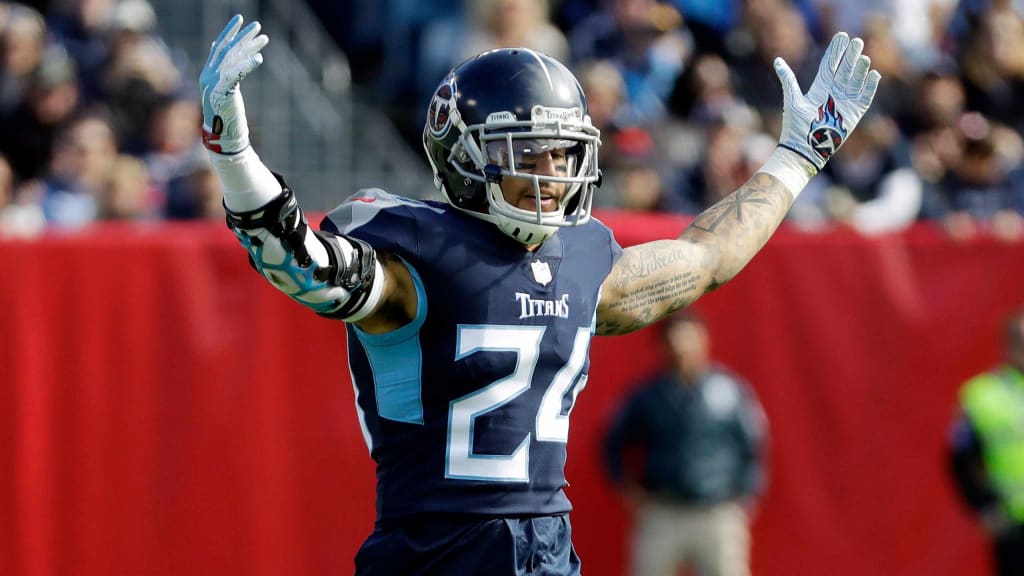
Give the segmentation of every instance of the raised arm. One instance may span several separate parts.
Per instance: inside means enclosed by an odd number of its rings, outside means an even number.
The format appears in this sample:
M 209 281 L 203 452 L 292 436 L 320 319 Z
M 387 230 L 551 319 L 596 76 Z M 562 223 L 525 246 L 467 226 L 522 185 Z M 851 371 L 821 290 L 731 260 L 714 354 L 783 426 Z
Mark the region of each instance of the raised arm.
M 796 197 L 846 139 L 870 106 L 880 79 L 879 72 L 870 69 L 870 59 L 862 54 L 863 42 L 858 38 L 851 41 L 845 33 L 839 33 L 832 40 L 820 64 L 817 76 L 806 94 L 802 92 L 790 68 L 780 57 L 775 60 L 775 68 L 783 88 L 784 100 L 782 131 L 777 149 L 766 163 L 740 188 L 696 217 L 677 239 L 653 241 L 626 249 L 604 283 L 597 316 L 597 334 L 623 334 L 642 328 L 685 306 L 734 277 L 766 243 L 782 221 Z
M 401 326 L 414 316 L 416 306 L 416 294 L 411 275 L 399 259 L 376 251 L 366 243 L 347 236 L 316 231 L 310 227 L 292 191 L 264 165 L 250 145 L 244 104 L 238 83 L 264 61 L 260 51 L 270 40 L 260 33 L 260 24 L 254 21 L 242 29 L 242 16 L 235 15 L 212 45 L 209 58 L 200 76 L 201 97 L 203 108 L 203 142 L 209 151 L 211 163 L 222 184 L 228 225 L 249 253 L 251 263 L 270 283 L 293 299 L 324 316 L 352 322 L 370 333 L 386 332 Z

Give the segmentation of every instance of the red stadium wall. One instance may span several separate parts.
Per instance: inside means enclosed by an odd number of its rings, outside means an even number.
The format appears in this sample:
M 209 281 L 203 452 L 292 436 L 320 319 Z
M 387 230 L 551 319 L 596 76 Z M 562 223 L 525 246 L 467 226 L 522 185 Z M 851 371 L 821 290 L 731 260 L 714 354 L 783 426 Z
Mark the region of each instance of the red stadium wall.
M 262 575 L 351 573 L 351 557 L 373 522 L 373 470 L 355 420 L 341 325 L 320 319 L 278 294 L 251 271 L 227 230 L 211 225 L 106 228 L 32 242 L 0 241 L 0 575 Z M 981 534 L 957 502 L 944 469 L 944 436 L 960 381 L 999 360 L 998 319 L 1024 301 L 1024 244 L 973 243 L 954 246 L 927 229 L 870 241 L 845 233 L 805 236 L 782 231 L 736 280 L 698 303 L 712 325 L 718 357 L 751 380 L 761 397 L 772 427 L 771 483 L 755 525 L 754 574 L 783 576 L 944 575 L 985 574 L 987 563 Z M 574 413 L 568 472 L 577 545 L 588 576 L 623 574 L 628 519 L 600 470 L 600 437 L 618 401 L 637 378 L 658 366 L 660 350 L 651 330 L 626 337 L 595 339 L 590 382 Z M 624 245 L 678 233 L 682 220 L 606 215 Z

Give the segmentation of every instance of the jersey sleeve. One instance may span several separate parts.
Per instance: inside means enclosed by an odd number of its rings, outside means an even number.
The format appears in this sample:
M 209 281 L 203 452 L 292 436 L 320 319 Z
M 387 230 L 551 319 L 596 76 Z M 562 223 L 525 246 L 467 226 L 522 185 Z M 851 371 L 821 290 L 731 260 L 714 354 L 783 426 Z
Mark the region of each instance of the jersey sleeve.
M 595 218 L 591 219 L 597 223 L 598 227 L 607 238 L 610 260 L 607 267 L 609 271 L 622 255 L 623 249 L 617 241 L 612 230 L 606 224 Z
M 426 203 L 397 196 L 380 189 L 373 188 L 359 191 L 327 214 L 321 222 L 319 227 L 324 231 L 353 237 L 367 242 L 377 250 L 391 253 L 412 261 L 419 261 L 420 243 L 418 218 L 420 210 L 434 209 Z

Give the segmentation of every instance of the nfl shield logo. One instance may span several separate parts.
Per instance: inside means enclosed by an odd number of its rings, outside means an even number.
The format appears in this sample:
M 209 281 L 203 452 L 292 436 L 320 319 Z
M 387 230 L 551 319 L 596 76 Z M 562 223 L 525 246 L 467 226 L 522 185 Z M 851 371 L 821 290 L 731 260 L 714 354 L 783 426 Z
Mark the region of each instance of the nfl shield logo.
M 542 285 L 546 286 L 552 279 L 551 272 L 548 264 L 543 261 L 532 261 L 531 266 L 535 280 Z

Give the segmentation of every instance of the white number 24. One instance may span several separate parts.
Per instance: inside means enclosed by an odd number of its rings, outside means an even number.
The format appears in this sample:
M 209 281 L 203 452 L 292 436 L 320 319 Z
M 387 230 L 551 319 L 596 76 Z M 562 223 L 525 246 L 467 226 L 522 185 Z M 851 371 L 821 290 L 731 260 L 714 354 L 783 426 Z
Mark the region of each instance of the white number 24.
M 531 434 L 527 433 L 511 455 L 478 454 L 473 451 L 474 426 L 476 418 L 504 406 L 529 389 L 540 357 L 540 345 L 546 327 L 532 326 L 507 326 L 459 325 L 456 360 L 478 353 L 490 351 L 517 352 L 516 368 L 511 374 L 467 395 L 451 401 L 449 412 L 446 470 L 446 477 L 453 478 L 509 482 L 529 482 L 529 453 Z M 574 390 L 568 414 L 561 415 L 562 400 L 581 372 L 585 362 L 591 333 L 589 327 L 581 327 L 577 331 L 569 361 L 557 373 L 544 394 L 536 417 L 535 432 L 537 441 L 566 443 L 568 438 L 569 416 L 577 396 L 587 383 L 585 375 Z

